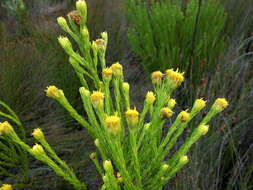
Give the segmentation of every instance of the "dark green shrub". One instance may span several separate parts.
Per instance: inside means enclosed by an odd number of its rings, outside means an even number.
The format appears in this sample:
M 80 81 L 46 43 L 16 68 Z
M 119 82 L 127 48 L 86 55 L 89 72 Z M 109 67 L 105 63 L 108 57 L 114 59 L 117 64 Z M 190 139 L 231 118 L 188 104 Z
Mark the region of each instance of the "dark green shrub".
M 174 1 L 169 0 L 155 1 L 151 1 L 149 4 L 141 0 L 126 0 L 128 21 L 130 26 L 128 34 L 129 40 L 134 52 L 142 59 L 141 63 L 146 71 L 150 73 L 155 70 L 165 70 L 166 67 L 178 68 L 190 74 L 192 82 L 198 82 L 206 71 L 211 71 L 215 69 L 215 65 L 218 56 L 223 52 L 225 44 L 225 38 L 222 32 L 226 19 L 226 14 L 224 9 L 218 1 L 212 0 L 201 1 L 191 0 L 188 3 L 185 10 L 182 10 L 180 5 Z

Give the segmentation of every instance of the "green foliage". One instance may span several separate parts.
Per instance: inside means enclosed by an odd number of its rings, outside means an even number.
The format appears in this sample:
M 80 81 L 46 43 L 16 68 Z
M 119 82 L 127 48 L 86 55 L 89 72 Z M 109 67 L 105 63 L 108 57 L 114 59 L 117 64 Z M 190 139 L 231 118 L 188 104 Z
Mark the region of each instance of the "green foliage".
M 201 1 L 201 5 L 197 0 L 190 0 L 187 4 L 185 10 L 182 10 L 179 4 L 171 0 L 153 1 L 149 4 L 141 0 L 126 0 L 126 8 L 128 21 L 130 26 L 128 34 L 129 40 L 134 52 L 142 59 L 142 65 L 147 72 L 150 73 L 155 70 L 163 70 L 169 67 L 178 68 L 184 71 L 189 75 L 193 83 L 198 83 L 203 76 L 204 72 L 214 71 L 217 60 L 217 57 L 224 51 L 225 41 L 225 37 L 222 33 L 226 19 L 226 14 L 224 9 L 218 1 L 212 0 Z
M 0 176 L 3 177 L 3 176 L 8 177 L 13 177 L 18 183 L 23 184 L 28 182 L 28 158 L 26 152 L 20 148 L 17 144 L 13 144 L 12 140 L 10 138 L 1 135 L 0 138 Z M 20 120 L 13 110 L 6 104 L 0 100 L 0 104 L 1 108 L 0 113 L 1 121 L 4 120 L 8 120 L 14 123 L 17 127 L 16 129 L 21 139 L 24 141 L 26 140 L 25 135 L 25 130 Z M 16 174 L 16 173 L 20 173 L 20 176 Z

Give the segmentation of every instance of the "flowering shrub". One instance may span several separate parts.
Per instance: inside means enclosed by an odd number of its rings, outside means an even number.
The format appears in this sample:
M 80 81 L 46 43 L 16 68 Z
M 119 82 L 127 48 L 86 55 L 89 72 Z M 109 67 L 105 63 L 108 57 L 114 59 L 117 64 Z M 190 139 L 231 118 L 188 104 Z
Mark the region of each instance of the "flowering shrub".
M 139 112 L 136 108 L 131 105 L 130 92 L 130 85 L 124 81 L 123 68 L 120 63 L 115 63 L 108 67 L 105 58 L 108 36 L 106 32 L 101 33 L 101 38 L 91 42 L 89 38 L 89 33 L 86 26 L 87 18 L 87 8 L 84 0 L 78 0 L 76 3 L 76 10 L 68 14 L 68 22 L 62 17 L 58 18 L 57 20 L 62 29 L 70 35 L 77 44 L 79 51 L 74 50 L 72 44 L 68 38 L 60 36 L 58 39 L 61 46 L 69 56 L 69 62 L 73 67 L 82 85 L 79 90 L 81 98 L 83 103 L 83 107 L 87 114 L 87 119 L 80 115 L 71 105 L 65 96 L 63 91 L 55 86 L 49 86 L 45 91 L 47 96 L 54 99 L 60 103 L 80 125 L 84 127 L 95 140 L 94 142 L 103 161 L 102 167 L 99 161 L 97 153 L 91 153 L 90 156 L 102 178 L 104 184 L 101 189 L 114 190 L 122 189 L 131 190 L 139 190 L 143 189 L 147 190 L 162 189 L 175 174 L 190 161 L 186 154 L 194 143 L 202 136 L 206 134 L 209 128 L 208 123 L 215 115 L 222 111 L 228 106 L 228 102 L 223 98 L 217 98 L 207 114 L 192 132 L 192 133 L 180 147 L 173 153 L 172 149 L 188 124 L 206 105 L 206 101 L 202 99 L 197 99 L 191 108 L 180 112 L 175 118 L 174 122 L 171 121 L 175 114 L 173 110 L 176 104 L 176 100 L 170 97 L 174 90 L 184 82 L 184 74 L 177 70 L 167 69 L 164 74 L 160 71 L 154 71 L 151 76 L 154 90 L 147 92 L 144 102 L 143 110 Z M 47 142 L 41 129 L 35 129 L 32 135 L 39 142 L 32 147 L 23 142 L 16 134 L 12 127 L 8 122 L 0 123 L 0 133 L 10 138 L 37 159 L 43 162 L 53 169 L 57 175 L 61 176 L 66 180 L 73 185 L 75 189 L 87 189 L 86 185 L 78 180 L 71 168 L 57 156 L 55 152 Z

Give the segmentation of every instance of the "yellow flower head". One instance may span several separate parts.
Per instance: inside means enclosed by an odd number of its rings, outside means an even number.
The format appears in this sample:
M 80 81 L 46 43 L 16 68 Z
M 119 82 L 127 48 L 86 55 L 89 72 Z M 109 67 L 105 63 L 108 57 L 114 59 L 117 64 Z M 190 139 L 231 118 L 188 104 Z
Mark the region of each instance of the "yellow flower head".
M 176 104 L 176 100 L 171 98 L 168 100 L 168 106 L 171 110 L 172 109 L 174 108 Z
M 183 123 L 189 121 L 190 117 L 190 114 L 186 111 L 181 111 L 178 116 L 178 118 L 179 118 L 181 123 Z
M 98 49 L 101 50 L 105 50 L 106 48 L 105 44 L 106 46 L 105 41 L 106 40 L 101 39 L 97 39 L 96 41 L 95 39 L 95 42 L 97 46 Z
M 121 129 L 121 122 L 119 117 L 115 115 L 111 116 L 108 116 L 105 121 L 105 125 L 109 132 L 110 133 L 114 135 L 118 135 L 120 133 Z
M 89 32 L 87 28 L 83 28 L 80 32 L 83 38 L 85 39 L 89 39 Z
M 8 184 L 3 184 L 0 188 L 0 190 L 12 190 L 12 188 L 13 190 L 12 185 Z
M 202 134 L 200 135 L 205 135 L 208 131 L 209 130 L 209 126 L 207 125 L 199 125 L 197 129 L 198 131 L 198 133 Z
M 113 167 L 111 161 L 109 160 L 105 160 L 103 164 L 104 168 L 107 172 L 110 171 L 108 172 L 113 171 Z
M 128 92 L 130 88 L 130 87 L 129 83 L 125 82 L 122 84 L 122 87 L 124 91 L 124 92 Z
M 97 154 L 94 152 L 89 155 L 90 159 L 92 159 L 92 160 L 96 158 L 97 158 Z
M 40 128 L 36 128 L 36 130 L 35 128 L 32 134 L 32 135 L 35 139 L 40 140 L 45 138 L 43 133 L 41 129 Z
M 3 121 L 5 122 L 0 123 L 0 135 L 5 134 L 7 134 L 11 132 L 12 130 L 13 132 L 13 127 L 11 125 L 8 121 Z
M 206 105 L 206 101 L 201 98 L 200 99 L 196 99 L 194 105 L 193 104 L 193 109 L 196 109 L 194 110 L 199 111 L 203 109 Z
M 90 97 L 94 107 L 96 108 L 101 107 L 103 107 L 104 93 L 103 93 L 99 91 L 93 91 L 93 92 Z
M 67 37 L 61 36 L 59 36 L 58 39 L 58 41 L 62 47 L 65 51 L 69 52 L 73 50 L 72 45 L 70 41 Z
M 146 95 L 146 99 L 145 99 L 148 104 L 153 105 L 154 101 L 155 103 L 156 98 L 153 92 L 152 91 L 148 91 Z
M 103 68 L 102 75 L 104 80 L 109 81 L 112 79 L 113 72 L 111 68 L 105 68 L 104 70 Z
M 219 112 L 224 110 L 229 104 L 225 98 L 217 98 L 214 104 L 213 103 L 213 108 L 217 111 Z
M 32 150 L 31 150 L 33 154 L 38 155 L 44 155 L 45 153 L 45 152 L 42 146 L 36 143 L 32 148 Z
M 94 143 L 96 147 L 99 147 L 100 145 L 99 139 L 95 139 Z
M 63 96 L 63 92 L 55 86 L 48 86 L 46 90 L 45 89 L 46 95 L 47 97 L 48 95 L 48 97 L 56 99 L 61 97 L 62 94 Z
M 161 167 L 161 168 L 163 171 L 167 171 L 169 169 L 169 165 L 167 164 L 163 164 Z
M 117 180 L 120 184 L 121 183 L 123 182 L 123 178 L 119 172 L 117 172 L 116 177 L 117 175 Z
M 164 78 L 164 74 L 160 71 L 156 71 L 152 73 L 151 76 L 152 83 L 155 85 L 158 84 L 160 84 L 163 78 Z
M 127 123 L 132 126 L 136 125 L 138 122 L 138 118 L 139 114 L 137 110 L 136 111 L 136 107 L 135 109 L 129 109 L 125 112 L 126 120 L 127 118 Z
M 161 116 L 164 118 L 169 118 L 173 115 L 173 111 L 169 108 L 167 107 L 163 107 L 161 110 Z
M 172 82 L 173 86 L 174 84 L 176 88 L 178 86 L 184 81 L 184 73 L 181 73 L 177 71 L 179 70 L 174 71 L 173 69 L 170 69 L 166 70 L 166 76 L 168 80 Z
M 85 1 L 83 0 L 78 0 L 76 3 L 76 8 L 82 15 L 82 16 L 86 17 L 87 11 L 87 6 Z
M 181 156 L 180 160 L 179 158 L 179 163 L 183 165 L 187 164 L 189 161 L 188 157 L 185 155 L 183 156 Z
M 66 31 L 67 30 L 70 28 L 68 26 L 66 20 L 64 17 L 58 17 L 57 20 L 58 23 L 61 28 Z
M 83 95 L 87 97 L 90 97 L 90 91 L 88 90 L 84 87 L 80 87 L 79 90 L 79 92 Z
M 111 65 L 111 70 L 112 68 L 113 74 L 114 76 L 119 77 L 123 76 L 123 68 L 121 64 L 117 62 L 118 63 L 115 63 Z

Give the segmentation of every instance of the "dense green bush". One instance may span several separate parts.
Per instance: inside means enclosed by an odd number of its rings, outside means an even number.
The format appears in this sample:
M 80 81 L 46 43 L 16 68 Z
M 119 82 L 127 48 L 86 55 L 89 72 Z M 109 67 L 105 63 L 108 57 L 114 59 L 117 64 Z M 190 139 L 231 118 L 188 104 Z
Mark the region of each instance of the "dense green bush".
M 190 0 L 183 11 L 177 1 L 166 0 L 158 1 L 151 1 L 150 4 L 141 0 L 126 0 L 128 21 L 130 26 L 128 35 L 130 43 L 134 51 L 142 60 L 142 64 L 145 70 L 150 73 L 155 70 L 164 69 L 168 67 L 179 68 L 191 75 L 192 82 L 198 82 L 206 71 L 214 71 L 217 60 L 217 57 L 223 52 L 225 44 L 225 38 L 222 32 L 226 19 L 226 14 L 223 7 L 218 1 L 212 0 L 200 1 Z

